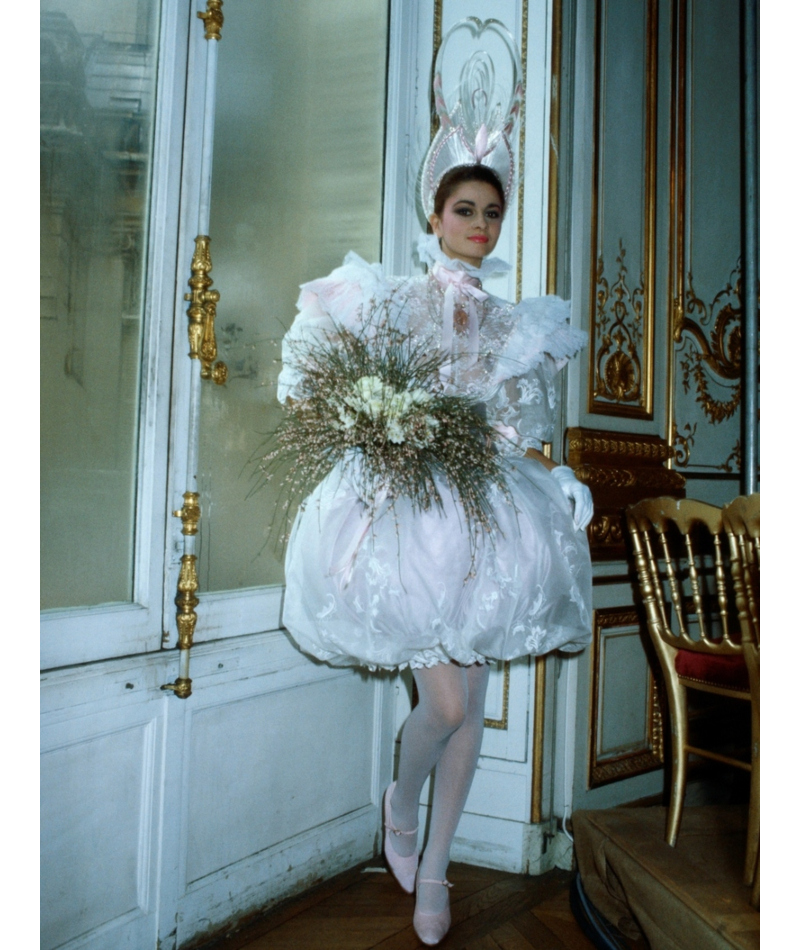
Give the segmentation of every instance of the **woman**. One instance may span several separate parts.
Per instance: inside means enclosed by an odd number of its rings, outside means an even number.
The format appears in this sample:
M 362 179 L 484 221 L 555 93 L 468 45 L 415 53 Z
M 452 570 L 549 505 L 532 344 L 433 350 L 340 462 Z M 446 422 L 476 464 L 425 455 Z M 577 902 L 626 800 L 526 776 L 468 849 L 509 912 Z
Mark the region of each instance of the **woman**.
M 585 528 L 592 516 L 591 495 L 567 467 L 557 465 L 541 454 L 542 442 L 553 439 L 557 371 L 585 345 L 585 334 L 568 326 L 569 305 L 555 297 L 529 299 L 513 305 L 483 291 L 481 280 L 510 268 L 491 256 L 499 237 L 514 170 L 500 148 L 508 144 L 507 126 L 500 138 L 479 130 L 468 158 L 442 170 L 442 148 L 434 141 L 423 175 L 423 197 L 433 234 L 421 236 L 417 250 L 428 275 L 406 279 L 390 278 L 352 253 L 329 277 L 303 285 L 299 313 L 285 340 L 279 399 L 304 399 L 303 369 L 295 357 L 299 346 L 330 338 L 340 329 L 363 330 L 365 315 L 382 306 L 394 326 L 444 357 L 440 383 L 449 392 L 468 396 L 497 433 L 496 443 L 511 500 L 499 490 L 492 495 L 493 529 L 472 546 L 457 497 L 443 485 L 441 510 L 419 511 L 404 497 L 393 499 L 393 514 L 369 514 L 347 475 L 335 470 L 312 493 L 295 521 L 287 550 L 284 624 L 302 649 L 327 663 L 389 669 L 411 667 L 420 699 L 403 727 L 398 777 L 384 794 L 385 858 L 402 889 L 417 896 L 413 925 L 423 944 L 436 945 L 450 928 L 447 868 L 452 843 L 475 772 L 481 745 L 489 660 L 583 648 L 590 635 L 591 574 Z M 434 771 L 430 837 L 419 861 L 418 812 L 422 786 Z

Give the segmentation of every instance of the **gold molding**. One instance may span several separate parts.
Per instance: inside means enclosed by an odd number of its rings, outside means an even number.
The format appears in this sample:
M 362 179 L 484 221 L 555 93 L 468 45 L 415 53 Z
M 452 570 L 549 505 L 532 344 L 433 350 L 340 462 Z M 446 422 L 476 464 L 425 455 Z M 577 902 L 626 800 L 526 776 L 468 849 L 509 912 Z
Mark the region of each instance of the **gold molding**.
M 574 469 L 578 478 L 595 492 L 602 488 L 627 489 L 635 486 L 649 493 L 661 493 L 683 487 L 683 479 L 680 474 L 666 469 L 643 470 L 637 471 L 632 468 L 597 467 L 577 464 Z
M 562 65 L 563 19 L 562 0 L 553 0 L 551 52 L 550 121 L 550 135 L 548 181 L 547 267 L 546 284 L 546 294 L 557 294 L 558 260 L 559 164 L 561 116 L 561 75 Z
M 627 560 L 628 552 L 625 541 L 624 507 L 643 498 L 664 495 L 682 498 L 685 494 L 685 477 L 667 466 L 675 451 L 665 440 L 658 436 L 624 433 L 575 427 L 567 428 L 565 439 L 568 463 L 581 481 L 591 486 L 594 499 L 594 516 L 587 532 L 593 560 Z
M 663 723 L 657 683 L 648 662 L 648 671 L 646 736 L 642 747 L 617 755 L 599 758 L 597 749 L 602 711 L 599 707 L 600 699 L 600 679 L 601 643 L 603 631 L 615 628 L 635 627 L 640 630 L 641 626 L 639 614 L 634 608 L 615 607 L 595 609 L 593 616 L 593 632 L 591 648 L 591 676 L 590 688 L 588 788 L 593 788 L 661 768 L 664 763 Z
M 539 655 L 534 657 L 534 710 L 533 733 L 532 768 L 531 823 L 540 823 L 544 820 L 543 815 L 543 782 L 544 772 L 545 726 L 546 672 L 546 656 Z
M 197 17 L 203 20 L 205 28 L 205 39 L 209 40 L 213 39 L 219 41 L 221 38 L 221 31 L 224 21 L 224 16 L 222 12 L 223 0 L 207 0 L 207 10 L 197 12 Z
M 679 327 L 682 323 L 684 306 L 682 277 L 685 265 L 686 123 L 686 37 L 687 9 L 686 0 L 675 0 L 672 8 L 671 41 L 669 178 L 670 182 L 669 201 L 668 291 L 667 364 L 667 394 L 666 433 L 677 433 L 675 414 L 675 342 Z M 687 464 L 691 446 L 681 442 L 677 447 L 675 460 L 670 462 L 670 467 L 685 455 Z
M 503 683 L 502 706 L 501 719 L 496 719 L 484 718 L 484 727 L 501 730 L 508 730 L 508 710 L 509 696 L 510 674 L 510 667 L 508 661 L 501 661 L 503 664 Z
M 601 355 L 597 353 L 597 334 L 604 328 L 599 325 L 598 312 L 607 296 L 603 294 L 603 255 L 600 251 L 599 217 L 601 208 L 600 156 L 603 146 L 601 103 L 601 88 L 604 80 L 605 0 L 595 0 L 595 52 L 593 106 L 594 123 L 593 143 L 591 247 L 591 288 L 597 288 L 591 311 L 589 364 L 592 368 L 592 383 L 588 392 L 587 411 L 592 414 L 653 419 L 655 341 L 654 336 L 655 250 L 657 111 L 658 0 L 647 0 L 646 17 L 644 166 L 643 265 L 640 284 L 641 310 L 634 308 L 634 326 L 640 323 L 641 353 L 635 357 L 641 368 L 633 374 L 641 378 L 637 385 L 631 385 L 630 369 L 634 366 L 633 354 L 622 350 L 625 332 L 618 343 L 614 333 L 604 336 Z M 618 309 L 618 319 L 611 329 L 629 326 L 627 309 Z M 600 356 L 606 356 L 616 342 L 617 347 L 600 371 Z M 606 388 L 596 386 L 594 380 L 604 380 L 607 375 L 609 384 Z M 623 243 L 620 236 L 621 258 Z
M 596 453 L 605 456 L 614 455 L 627 460 L 639 459 L 659 463 L 665 462 L 672 456 L 673 450 L 664 440 L 657 436 L 646 436 L 598 430 L 593 430 L 576 427 L 568 430 L 568 446 L 570 453 Z

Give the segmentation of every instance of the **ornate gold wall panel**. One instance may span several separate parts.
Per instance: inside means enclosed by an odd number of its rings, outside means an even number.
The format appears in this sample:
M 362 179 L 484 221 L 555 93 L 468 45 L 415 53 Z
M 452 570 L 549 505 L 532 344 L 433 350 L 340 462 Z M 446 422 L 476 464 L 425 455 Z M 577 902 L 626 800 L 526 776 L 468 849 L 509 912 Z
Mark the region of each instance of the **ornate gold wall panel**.
M 596 560 L 627 560 L 628 554 L 624 532 L 624 508 L 642 498 L 663 495 L 685 497 L 685 477 L 666 466 L 675 452 L 661 437 L 573 427 L 566 431 L 567 460 L 579 479 L 590 487 L 593 496 L 595 513 L 589 528 L 589 540 L 592 558 Z
M 589 721 L 589 764 L 588 787 L 592 788 L 660 768 L 664 762 L 663 727 L 657 684 L 648 666 L 641 640 L 639 614 L 635 609 L 622 607 L 595 610 L 591 662 L 591 699 Z M 632 665 L 643 675 L 637 704 L 628 693 L 628 705 L 624 712 L 615 701 L 617 693 L 615 680 L 625 679 L 629 685 L 633 672 Z
M 651 419 L 653 415 L 653 379 L 655 280 L 655 236 L 658 26 L 659 0 L 632 5 L 621 0 L 596 0 L 595 53 L 591 284 L 593 296 L 590 325 L 590 371 L 588 411 L 596 414 Z
M 670 177 L 670 318 L 672 349 L 669 369 L 667 430 L 675 450 L 674 466 L 688 471 L 736 473 L 740 469 L 741 333 L 741 201 L 739 67 L 740 56 L 738 7 L 728 16 L 720 16 L 720 6 L 707 0 L 675 0 L 672 29 Z

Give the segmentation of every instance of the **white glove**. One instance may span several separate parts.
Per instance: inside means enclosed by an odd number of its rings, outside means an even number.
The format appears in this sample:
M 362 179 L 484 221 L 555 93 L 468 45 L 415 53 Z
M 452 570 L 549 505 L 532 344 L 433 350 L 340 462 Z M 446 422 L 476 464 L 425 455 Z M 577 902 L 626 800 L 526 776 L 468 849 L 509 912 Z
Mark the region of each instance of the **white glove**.
M 572 469 L 568 466 L 560 465 L 551 470 L 551 474 L 555 478 L 568 501 L 574 502 L 573 519 L 575 526 L 580 530 L 586 529 L 593 516 L 593 505 L 592 496 L 589 488 L 577 479 Z

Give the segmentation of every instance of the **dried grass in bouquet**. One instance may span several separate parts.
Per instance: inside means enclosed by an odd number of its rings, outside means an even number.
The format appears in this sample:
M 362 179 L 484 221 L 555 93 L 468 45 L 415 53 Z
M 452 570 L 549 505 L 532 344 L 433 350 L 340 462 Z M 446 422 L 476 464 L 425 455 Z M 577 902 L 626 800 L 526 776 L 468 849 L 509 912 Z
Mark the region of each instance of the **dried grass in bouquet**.
M 406 496 L 415 512 L 442 508 L 441 479 L 463 508 L 473 554 L 479 534 L 496 529 L 489 495 L 498 490 L 513 505 L 494 444 L 499 436 L 465 396 L 445 394 L 439 374 L 446 357 L 390 323 L 387 306 L 373 309 L 357 333 L 339 325 L 323 339 L 293 343 L 291 359 L 303 376 L 302 396 L 287 405 L 287 414 L 270 438 L 257 466 L 263 482 L 279 476 L 282 539 L 285 543 L 294 507 L 338 465 L 342 476 L 350 480 L 371 518 L 387 507 L 391 511 L 395 499 Z

